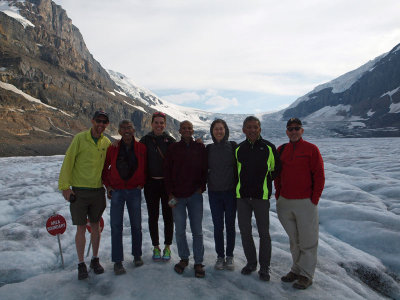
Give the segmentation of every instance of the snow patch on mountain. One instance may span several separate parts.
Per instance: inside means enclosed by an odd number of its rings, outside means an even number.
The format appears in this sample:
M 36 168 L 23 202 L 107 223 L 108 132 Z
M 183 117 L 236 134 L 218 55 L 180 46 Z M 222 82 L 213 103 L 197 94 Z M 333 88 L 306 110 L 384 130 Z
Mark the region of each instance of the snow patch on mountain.
M 23 25 L 24 29 L 25 28 L 28 26 L 34 27 L 36 26 L 24 17 L 20 15 L 19 10 L 18 8 L 14 6 L 9 6 L 12 5 L 12 4 L 7 1 L 0 1 L 0 11 L 4 13 L 10 17 L 13 18 Z M 18 1 L 21 2 L 25 2 L 23 1 Z
M 315 112 L 309 115 L 304 119 L 307 121 L 322 121 L 320 120 L 329 121 L 341 121 L 345 120 L 350 121 L 355 121 L 362 120 L 364 119 L 359 116 L 351 116 L 350 119 L 347 115 L 351 108 L 351 105 L 347 105 L 339 104 L 341 105 L 333 106 L 326 106 Z
M 200 130 L 204 132 L 208 132 L 212 121 L 217 118 L 221 118 L 227 121 L 229 126 L 240 130 L 240 126 L 245 117 L 244 115 L 238 114 L 231 115 L 214 113 L 205 111 L 198 109 L 177 105 L 161 99 L 155 94 L 148 90 L 138 86 L 134 81 L 123 74 L 111 70 L 107 70 L 111 78 L 122 90 L 121 92 L 115 91 L 121 94 L 123 93 L 129 97 L 139 101 L 152 109 L 165 113 L 169 116 L 179 121 L 188 120 L 194 125 L 195 132 Z
M 21 90 L 14 86 L 14 85 L 3 82 L 0 81 L 0 88 L 11 91 L 22 96 L 27 100 L 44 106 L 51 109 L 60 111 L 62 113 L 70 117 L 72 117 L 72 115 L 65 112 L 55 107 L 48 105 L 33 97 L 25 93 Z
M 390 109 L 389 113 L 400 113 L 400 103 L 393 103 L 390 105 Z
M 395 94 L 400 88 L 400 87 L 397 87 L 397 88 L 383 94 L 382 94 L 381 98 L 387 95 L 391 98 L 393 94 Z
M 320 91 L 325 89 L 330 88 L 332 93 L 342 93 L 348 89 L 357 81 L 364 75 L 364 73 L 372 71 L 376 63 L 378 62 L 388 54 L 385 53 L 368 62 L 360 67 L 345 74 L 329 82 L 319 85 L 310 92 L 303 96 L 299 98 L 287 108 L 291 108 L 295 107 L 302 102 L 308 101 L 313 99 L 312 95 Z

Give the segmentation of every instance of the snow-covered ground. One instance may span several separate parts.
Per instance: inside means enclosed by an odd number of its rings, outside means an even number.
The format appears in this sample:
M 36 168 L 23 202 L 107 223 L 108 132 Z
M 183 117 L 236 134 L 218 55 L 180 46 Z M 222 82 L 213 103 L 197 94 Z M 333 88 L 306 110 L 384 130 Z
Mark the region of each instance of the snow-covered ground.
M 208 201 L 207 193 L 204 194 L 204 229 L 206 277 L 202 280 L 194 277 L 193 260 L 182 276 L 173 272 L 173 264 L 178 261 L 176 245 L 172 246 L 173 259 L 167 263 L 153 262 L 151 258 L 151 243 L 148 230 L 146 206 L 144 200 L 142 206 L 144 267 L 133 268 L 130 252 L 130 230 L 127 215 L 125 217 L 124 244 L 127 275 L 114 276 L 110 253 L 109 203 L 104 216 L 105 225 L 100 248 L 100 257 L 106 272 L 99 276 L 91 272 L 88 280 L 78 281 L 77 277 L 74 232 L 67 204 L 57 190 L 58 173 L 64 156 L 0 158 L 0 299 L 198 299 L 260 299 L 378 299 L 388 297 L 400 300 L 400 162 L 398 158 L 399 138 L 376 139 L 310 139 L 320 147 L 325 162 L 326 176 L 326 186 L 319 205 L 320 219 L 320 238 L 319 255 L 314 284 L 305 291 L 294 290 L 291 285 L 280 282 L 280 277 L 289 270 L 291 261 L 287 237 L 276 216 L 275 199 L 271 200 L 271 218 L 270 231 L 273 243 L 270 282 L 261 282 L 255 273 L 249 276 L 240 275 L 240 269 L 246 264 L 238 228 L 235 252 L 236 271 L 218 271 L 213 268 L 216 256 L 214 249 L 213 228 Z M 61 237 L 65 268 L 61 267 L 57 238 L 48 234 L 45 228 L 46 220 L 55 212 L 64 216 L 67 221 L 67 230 Z M 270 140 L 278 145 L 285 140 Z

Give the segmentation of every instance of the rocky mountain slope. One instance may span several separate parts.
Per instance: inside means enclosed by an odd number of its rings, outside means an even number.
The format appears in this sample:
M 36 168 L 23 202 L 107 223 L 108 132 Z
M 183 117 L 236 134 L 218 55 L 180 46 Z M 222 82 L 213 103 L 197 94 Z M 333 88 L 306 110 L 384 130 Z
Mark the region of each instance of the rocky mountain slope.
M 400 136 L 400 43 L 389 52 L 380 56 L 357 69 L 345 74 L 330 82 L 317 86 L 314 90 L 299 98 L 288 108 L 283 111 L 283 120 L 295 116 L 302 118 L 310 124 L 319 124 L 342 136 Z
M 94 110 L 103 109 L 110 113 L 111 122 L 107 135 L 117 135 L 117 124 L 123 118 L 134 120 L 138 137 L 150 128 L 150 118 L 153 111 L 136 96 L 126 96 L 99 63 L 93 57 L 87 48 L 80 32 L 72 23 L 63 9 L 50 0 L 9 1 L 0 1 L 0 140 L 0 156 L 16 155 L 59 154 L 64 152 L 73 135 L 89 126 Z M 171 124 L 171 130 L 176 132 L 176 124 Z

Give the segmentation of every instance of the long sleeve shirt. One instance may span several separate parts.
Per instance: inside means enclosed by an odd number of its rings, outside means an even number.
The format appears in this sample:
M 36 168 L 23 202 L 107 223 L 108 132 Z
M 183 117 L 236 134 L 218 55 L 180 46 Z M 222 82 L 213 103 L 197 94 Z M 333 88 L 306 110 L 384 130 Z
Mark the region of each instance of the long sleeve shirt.
M 321 196 L 324 186 L 325 180 L 323 159 L 317 146 L 301 139 L 297 142 L 293 143 L 291 142 L 286 145 L 280 156 L 282 167 L 280 175 L 274 181 L 276 191 L 275 196 L 278 200 L 279 194 L 288 199 L 299 199 L 310 198 L 313 203 L 317 205 Z M 282 146 L 277 149 L 279 151 Z
M 107 150 L 111 143 L 109 139 L 103 135 L 98 139 L 97 143 L 95 143 L 91 135 L 91 130 L 89 130 L 79 133 L 74 137 L 66 153 L 60 172 L 58 185 L 60 190 L 66 190 L 73 186 L 73 187 L 98 188 L 103 186 L 101 177 Z
M 202 193 L 206 190 L 207 172 L 207 153 L 203 144 L 192 141 L 187 145 L 182 139 L 180 142 L 174 143 L 169 146 L 164 164 L 165 184 L 166 190 L 168 194 L 172 194 L 178 198 L 183 198 L 188 197 L 200 189 Z

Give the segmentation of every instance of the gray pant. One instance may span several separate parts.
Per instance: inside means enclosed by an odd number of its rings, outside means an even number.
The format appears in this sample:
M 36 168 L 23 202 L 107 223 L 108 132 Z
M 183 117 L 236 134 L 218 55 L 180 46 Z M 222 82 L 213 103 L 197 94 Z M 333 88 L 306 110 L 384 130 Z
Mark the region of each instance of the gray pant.
M 302 199 L 287 199 L 281 196 L 280 196 L 276 203 L 278 217 L 289 237 L 291 254 L 292 254 L 293 264 L 291 270 L 293 272 L 307 277 L 311 279 L 313 278 L 317 262 L 317 254 L 319 230 L 318 207 L 312 203 L 310 198 Z
M 260 240 L 259 245 L 259 259 L 260 267 L 264 269 L 270 267 L 271 253 L 271 240 L 269 232 L 269 209 L 270 205 L 269 200 L 250 198 L 239 198 L 237 201 L 238 223 L 242 240 L 242 244 L 247 261 L 247 264 L 251 266 L 257 266 L 257 255 L 252 233 L 252 216 L 253 210 L 255 217 Z

